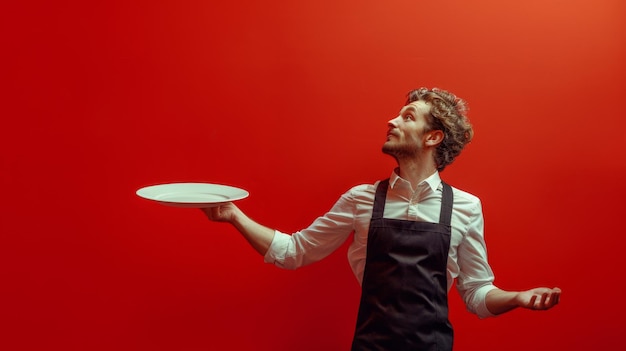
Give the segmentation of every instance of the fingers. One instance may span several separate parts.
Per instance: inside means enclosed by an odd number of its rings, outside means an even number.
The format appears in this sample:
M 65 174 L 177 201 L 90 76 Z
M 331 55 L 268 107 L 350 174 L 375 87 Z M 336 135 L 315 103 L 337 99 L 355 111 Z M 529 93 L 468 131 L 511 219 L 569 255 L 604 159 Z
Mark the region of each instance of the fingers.
M 556 287 L 553 289 L 554 301 L 555 301 L 554 304 L 558 304 L 560 300 L 561 290 L 560 288 Z
M 200 208 L 200 209 L 207 217 L 209 220 L 216 221 L 220 219 L 220 206 L 216 206 L 218 207 L 214 207 Z
M 217 222 L 231 222 L 235 215 L 235 211 L 238 209 L 231 204 L 233 203 L 227 203 L 212 207 L 206 208 L 201 209 L 205 214 L 209 220 Z
M 558 288 L 554 288 L 551 293 L 550 295 L 549 302 L 550 306 L 548 307 L 552 307 L 558 304 L 560 299 L 561 290 Z
M 537 298 L 537 295 L 532 295 L 529 301 L 528 305 L 531 309 L 535 309 L 535 302 Z
M 542 290 L 541 294 L 534 294 L 529 301 L 529 305 L 531 309 L 538 310 L 546 310 L 551 308 L 558 304 L 560 299 L 561 290 L 558 287 L 553 289 L 548 289 Z
M 208 209 L 209 214 L 209 218 L 214 221 L 220 221 L 221 219 L 221 206 L 215 206 L 217 207 L 212 207 Z

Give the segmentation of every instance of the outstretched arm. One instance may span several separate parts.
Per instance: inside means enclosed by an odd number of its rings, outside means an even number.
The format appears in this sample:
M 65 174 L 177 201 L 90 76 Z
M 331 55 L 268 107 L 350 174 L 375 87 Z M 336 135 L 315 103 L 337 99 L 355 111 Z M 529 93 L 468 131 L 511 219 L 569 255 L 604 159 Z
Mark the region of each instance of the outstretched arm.
M 202 210 L 209 219 L 213 221 L 231 223 L 243 236 L 258 253 L 264 256 L 268 250 L 273 239 L 275 231 L 274 230 L 259 224 L 251 219 L 236 206 L 232 203 L 227 203 L 217 207 L 207 208 L 203 208 Z
M 505 291 L 497 288 L 488 292 L 486 296 L 486 305 L 488 309 L 492 314 L 496 315 L 504 313 L 519 307 L 535 310 L 546 310 L 551 308 L 559 303 L 561 292 L 560 288 L 536 288 L 524 291 Z

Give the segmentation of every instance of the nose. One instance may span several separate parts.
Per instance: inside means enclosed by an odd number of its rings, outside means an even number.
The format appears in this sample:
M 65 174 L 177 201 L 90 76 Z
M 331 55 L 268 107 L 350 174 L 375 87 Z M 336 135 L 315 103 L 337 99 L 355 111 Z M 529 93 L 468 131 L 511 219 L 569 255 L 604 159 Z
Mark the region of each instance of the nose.
M 391 128 L 396 128 L 398 126 L 398 122 L 401 118 L 401 116 L 396 116 L 398 117 L 393 118 L 388 121 L 388 127 Z

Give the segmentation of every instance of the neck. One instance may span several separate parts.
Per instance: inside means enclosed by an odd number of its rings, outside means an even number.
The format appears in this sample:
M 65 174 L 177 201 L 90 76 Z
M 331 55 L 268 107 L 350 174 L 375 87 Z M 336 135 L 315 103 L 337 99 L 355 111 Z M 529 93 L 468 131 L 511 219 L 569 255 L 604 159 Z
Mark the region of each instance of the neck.
M 417 189 L 417 185 L 425 179 L 435 173 L 437 169 L 435 164 L 432 158 L 420 159 L 422 158 L 414 158 L 410 159 L 396 159 L 399 167 L 399 176 L 408 181 L 409 181 L 413 189 Z

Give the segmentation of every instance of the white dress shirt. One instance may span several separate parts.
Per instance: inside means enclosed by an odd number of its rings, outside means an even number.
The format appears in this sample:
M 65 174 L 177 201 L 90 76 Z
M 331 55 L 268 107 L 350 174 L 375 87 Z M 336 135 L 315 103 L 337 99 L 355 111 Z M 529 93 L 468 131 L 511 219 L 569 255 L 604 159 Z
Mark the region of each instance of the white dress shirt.
M 374 184 L 362 185 L 354 187 L 341 196 L 329 212 L 318 218 L 307 228 L 289 235 L 276 231 L 264 261 L 286 269 L 296 269 L 322 259 L 334 251 L 354 232 L 353 240 L 348 250 L 348 260 L 357 279 L 361 285 L 366 258 L 366 247 L 376 188 L 379 182 Z M 457 288 L 469 311 L 482 318 L 492 316 L 485 304 L 485 295 L 493 288 L 494 275 L 488 263 L 483 232 L 484 226 L 481 203 L 478 197 L 453 187 L 454 201 L 451 223 L 452 232 L 447 265 L 447 285 L 448 291 L 456 278 Z M 391 176 L 384 214 L 384 218 L 431 222 L 438 223 L 441 205 L 442 183 L 438 171 L 421 182 L 416 190 L 394 170 Z

